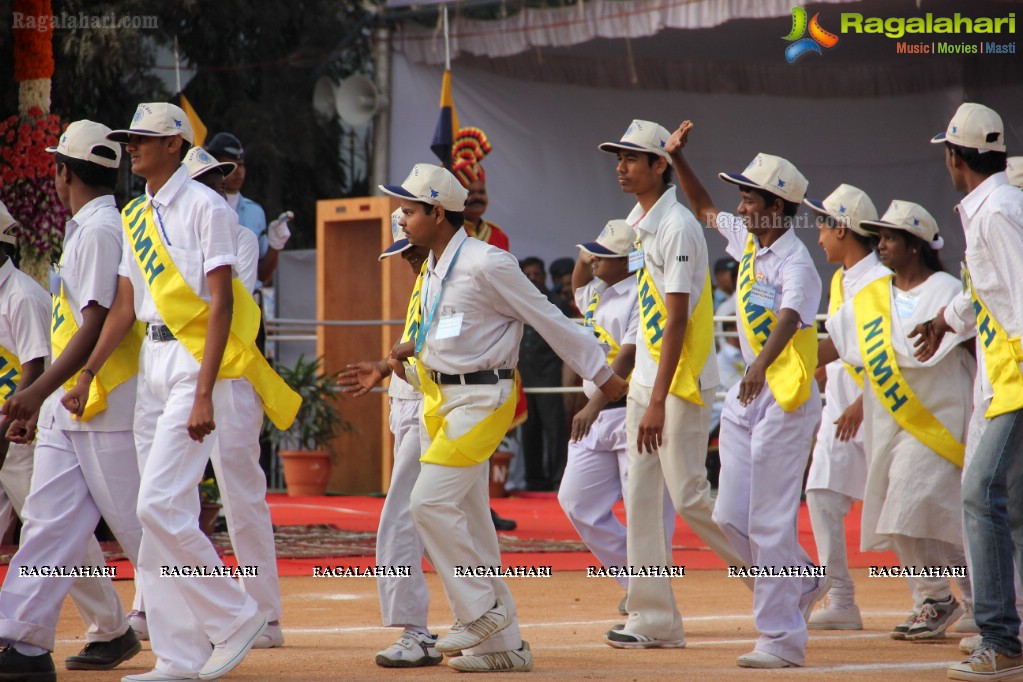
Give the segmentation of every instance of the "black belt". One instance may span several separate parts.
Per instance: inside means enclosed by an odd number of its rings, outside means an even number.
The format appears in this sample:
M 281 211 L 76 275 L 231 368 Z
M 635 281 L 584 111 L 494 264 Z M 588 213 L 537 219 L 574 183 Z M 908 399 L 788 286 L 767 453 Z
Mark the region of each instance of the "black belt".
M 602 406 L 601 411 L 618 408 L 623 408 L 627 406 L 627 398 L 623 398 L 617 401 L 608 403 L 603 407 Z
M 435 383 L 445 385 L 479 385 L 496 384 L 499 380 L 512 378 L 514 373 L 513 369 L 498 369 L 496 370 L 484 370 L 463 374 L 445 374 L 433 371 L 430 374 L 431 378 Z
M 165 325 L 161 325 L 147 324 L 146 333 L 146 337 L 152 340 L 164 342 L 175 340 L 175 337 L 169 328 Z

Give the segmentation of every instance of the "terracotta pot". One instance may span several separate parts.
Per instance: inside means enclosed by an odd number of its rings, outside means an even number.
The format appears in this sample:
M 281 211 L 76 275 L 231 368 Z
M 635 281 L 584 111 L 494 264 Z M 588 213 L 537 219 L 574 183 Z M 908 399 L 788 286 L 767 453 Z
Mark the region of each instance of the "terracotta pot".
M 279 454 L 284 466 L 285 482 L 289 496 L 321 496 L 325 494 L 330 479 L 331 467 L 331 457 L 329 452 L 324 450 L 308 451 L 300 451 L 280 450 Z
M 505 487 L 509 473 L 510 462 L 514 454 L 506 451 L 496 451 L 492 456 L 490 460 L 490 481 L 489 485 L 491 498 L 503 498 L 508 496 Z
M 199 526 L 205 535 L 210 536 L 213 534 L 222 504 L 213 502 L 201 502 L 199 520 Z

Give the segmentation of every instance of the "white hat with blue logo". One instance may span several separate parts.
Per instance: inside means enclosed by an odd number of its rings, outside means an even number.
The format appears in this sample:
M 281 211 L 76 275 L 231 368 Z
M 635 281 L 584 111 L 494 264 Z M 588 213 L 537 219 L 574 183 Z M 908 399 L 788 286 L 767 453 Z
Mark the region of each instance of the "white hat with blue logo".
M 934 136 L 931 140 L 934 144 L 948 142 L 961 147 L 976 149 L 982 153 L 988 151 L 1006 152 L 1003 121 L 997 112 L 981 104 L 967 102 L 960 105 L 945 131 Z
M 596 240 L 581 244 L 577 244 L 577 248 L 596 256 L 606 258 L 625 257 L 634 250 L 637 237 L 635 231 L 626 220 L 616 219 L 607 223 Z
M 862 236 L 872 236 L 871 232 L 862 227 L 862 221 L 877 221 L 878 213 L 875 206 L 867 194 L 858 188 L 848 184 L 843 183 L 822 201 L 808 198 L 803 201 L 804 204 L 818 213 L 832 218 L 838 222 L 838 227 L 843 227 L 851 230 Z
M 862 225 L 875 233 L 880 228 L 898 229 L 909 233 L 929 243 L 932 248 L 936 250 L 941 248 L 944 242 L 939 235 L 939 229 L 935 219 L 927 210 L 918 204 L 901 200 L 893 200 L 883 216 L 877 221 L 863 221 Z
M 401 253 L 410 248 L 412 245 L 407 238 L 399 222 L 402 216 L 402 209 L 398 207 L 391 215 L 391 228 L 393 243 L 378 256 L 378 260 L 382 261 L 386 258 Z
M 620 151 L 637 151 L 655 154 L 664 158 L 670 162 L 670 156 L 665 150 L 665 146 L 670 136 L 669 131 L 655 122 L 636 119 L 632 121 L 629 127 L 618 142 L 606 142 L 599 145 L 598 149 L 605 152 L 614 154 Z
M 415 165 L 406 179 L 401 185 L 378 185 L 379 189 L 389 195 L 402 199 L 407 199 L 432 205 L 441 205 L 446 211 L 463 212 L 468 192 L 451 172 L 442 167 L 430 164 L 421 163 Z
M 190 122 L 185 113 L 181 108 L 173 104 L 164 102 L 139 104 L 128 129 L 114 130 L 107 135 L 107 139 L 122 143 L 127 143 L 130 135 L 136 135 L 150 137 L 166 137 L 179 135 L 190 144 L 194 144 L 194 135 Z
M 119 145 L 108 140 L 110 129 L 103 124 L 84 119 L 70 123 L 61 136 L 56 146 L 45 148 L 48 153 L 58 153 L 66 157 L 89 162 L 108 168 L 118 168 L 121 157 L 121 150 Z
M 742 173 L 719 173 L 719 178 L 732 184 L 766 191 L 792 203 L 801 203 L 805 197 L 808 181 L 791 162 L 781 157 L 760 153 L 750 163 Z
M 236 170 L 237 164 L 231 161 L 219 162 L 209 153 L 203 147 L 193 147 L 188 151 L 183 162 L 188 172 L 190 178 L 195 179 L 207 172 L 219 169 L 223 172 L 224 178 Z

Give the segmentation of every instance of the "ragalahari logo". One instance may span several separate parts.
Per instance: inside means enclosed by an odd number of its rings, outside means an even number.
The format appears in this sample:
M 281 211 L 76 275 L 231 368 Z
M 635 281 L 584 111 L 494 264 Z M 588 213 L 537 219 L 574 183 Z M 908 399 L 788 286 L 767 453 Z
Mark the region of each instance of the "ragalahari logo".
M 792 28 L 789 34 L 782 39 L 792 43 L 785 49 L 785 55 L 788 62 L 792 64 L 808 53 L 822 54 L 821 48 L 830 48 L 835 46 L 839 40 L 838 36 L 822 28 L 819 23 L 819 13 L 815 14 L 808 23 L 806 10 L 801 7 L 792 7 Z M 808 29 L 810 37 L 803 37 Z

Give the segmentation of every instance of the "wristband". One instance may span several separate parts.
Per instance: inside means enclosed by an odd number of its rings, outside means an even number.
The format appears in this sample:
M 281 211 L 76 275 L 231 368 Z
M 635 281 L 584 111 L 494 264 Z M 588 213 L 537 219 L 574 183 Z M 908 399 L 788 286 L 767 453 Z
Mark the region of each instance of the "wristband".
M 81 370 L 82 374 L 87 373 L 93 378 L 95 378 L 96 374 L 94 371 L 86 367 Z

